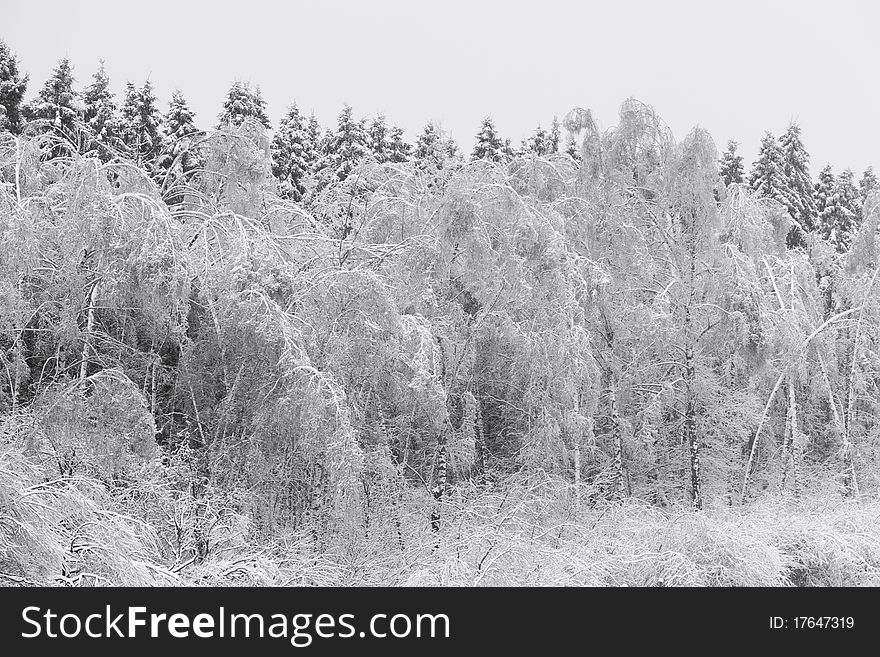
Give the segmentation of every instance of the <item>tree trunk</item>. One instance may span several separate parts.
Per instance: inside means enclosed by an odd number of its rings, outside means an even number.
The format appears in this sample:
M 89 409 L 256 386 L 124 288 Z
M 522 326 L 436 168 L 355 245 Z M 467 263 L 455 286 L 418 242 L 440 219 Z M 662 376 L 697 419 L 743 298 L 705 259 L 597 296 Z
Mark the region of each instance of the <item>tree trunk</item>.
M 696 417 L 696 396 L 694 388 L 695 378 L 695 369 L 693 348 L 689 346 L 685 350 L 685 361 L 686 387 L 685 410 L 683 425 L 683 442 L 688 448 L 690 466 L 691 496 L 694 510 L 698 511 L 703 508 L 703 501 L 701 487 L 701 469 Z

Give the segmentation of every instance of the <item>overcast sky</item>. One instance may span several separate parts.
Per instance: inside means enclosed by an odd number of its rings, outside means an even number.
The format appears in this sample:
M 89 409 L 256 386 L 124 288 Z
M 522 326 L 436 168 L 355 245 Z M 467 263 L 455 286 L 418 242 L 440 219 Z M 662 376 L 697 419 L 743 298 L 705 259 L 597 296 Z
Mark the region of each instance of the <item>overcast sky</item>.
M 114 90 L 120 94 L 126 80 L 152 80 L 164 108 L 174 87 L 182 89 L 202 127 L 213 127 L 230 83 L 238 78 L 260 84 L 274 125 L 292 100 L 330 126 L 346 101 L 358 116 L 384 113 L 413 137 L 429 119 L 440 123 L 469 152 L 481 118 L 491 114 L 502 134 L 517 145 L 539 122 L 545 125 L 575 106 L 592 109 L 602 127 L 614 126 L 620 102 L 631 95 L 654 106 L 680 140 L 697 123 L 711 132 L 720 151 L 729 137 L 740 141 L 748 165 L 755 159 L 760 136 L 768 128 L 778 135 L 793 118 L 800 123 L 815 175 L 825 162 L 860 173 L 870 163 L 880 168 L 880 3 L 870 0 L 800 1 L 577 1 L 493 2 L 478 0 L 263 1 L 121 0 L 0 0 L 0 38 L 8 43 L 31 78 L 28 97 L 34 95 L 60 57 L 69 56 L 80 88 L 87 84 L 100 59 L 105 59 Z

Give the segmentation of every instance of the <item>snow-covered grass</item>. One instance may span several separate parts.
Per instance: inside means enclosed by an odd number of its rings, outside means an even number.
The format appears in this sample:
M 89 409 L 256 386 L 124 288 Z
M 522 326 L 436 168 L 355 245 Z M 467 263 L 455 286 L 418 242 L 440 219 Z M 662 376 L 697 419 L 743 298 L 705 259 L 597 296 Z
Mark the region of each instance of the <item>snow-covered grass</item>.
M 837 586 L 880 585 L 880 501 L 766 496 L 745 507 L 720 507 L 698 513 L 683 509 L 661 509 L 640 501 L 605 502 L 587 485 L 579 490 L 548 476 L 516 477 L 487 488 L 462 484 L 452 489 L 441 510 L 441 531 L 431 532 L 429 516 L 433 501 L 429 494 L 413 489 L 386 501 L 367 522 L 358 503 L 326 523 L 259 538 L 245 516 L 232 512 L 220 495 L 194 502 L 186 489 L 147 480 L 120 489 L 82 477 L 48 477 L 45 464 L 22 454 L 19 441 L 7 422 L 6 438 L 0 446 L 0 585 L 241 585 L 558 586 Z M 196 558 L 201 544 L 207 552 Z

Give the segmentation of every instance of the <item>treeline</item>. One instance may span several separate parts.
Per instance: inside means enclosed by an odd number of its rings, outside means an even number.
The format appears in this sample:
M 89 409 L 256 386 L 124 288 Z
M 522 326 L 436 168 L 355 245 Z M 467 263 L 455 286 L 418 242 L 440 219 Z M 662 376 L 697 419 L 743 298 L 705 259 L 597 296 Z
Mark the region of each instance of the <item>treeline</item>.
M 778 143 L 769 136 L 749 182 L 734 152 L 719 157 L 710 135 L 697 128 L 679 143 L 651 108 L 631 98 L 622 104 L 616 127 L 600 132 L 590 112 L 578 108 L 516 153 L 489 128 L 481 131 L 479 156 L 465 161 L 435 128 L 409 152 L 398 131 L 375 122 L 365 132 L 346 107 L 331 137 L 293 108 L 271 138 L 258 92 L 236 84 L 216 130 L 199 132 L 179 95 L 165 119 L 124 102 L 119 124 L 111 111 L 79 110 L 66 63 L 27 109 L 4 104 L 11 131 L 0 132 L 0 488 L 17 523 L 3 524 L 3 573 L 38 581 L 94 568 L 94 548 L 117 536 L 148 580 L 145 559 L 177 574 L 256 544 L 275 544 L 296 534 L 316 551 L 349 550 L 358 541 L 406 554 L 415 536 L 448 537 L 468 496 L 499 490 L 498 513 L 511 489 L 533 519 L 541 514 L 528 496 L 555 481 L 575 518 L 595 505 L 637 499 L 656 508 L 732 508 L 767 495 L 857 499 L 877 493 L 880 383 L 879 195 L 867 184 L 854 194 L 842 176 L 812 185 L 795 125 Z M 25 81 L 4 58 L 3 102 Z M 279 169 L 279 152 L 299 173 Z M 126 96 L 149 98 L 149 85 Z M 114 561 L 113 582 L 126 566 Z

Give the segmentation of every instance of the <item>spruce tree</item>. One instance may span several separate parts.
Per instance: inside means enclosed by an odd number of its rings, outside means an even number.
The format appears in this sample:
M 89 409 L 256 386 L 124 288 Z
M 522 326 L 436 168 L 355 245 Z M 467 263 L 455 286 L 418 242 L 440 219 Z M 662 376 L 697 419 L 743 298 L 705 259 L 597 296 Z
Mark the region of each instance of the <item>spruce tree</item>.
M 306 193 L 306 178 L 312 172 L 315 162 L 315 147 L 309 133 L 309 127 L 294 102 L 289 108 L 281 122 L 272 142 L 272 172 L 279 181 L 279 185 L 282 195 L 296 202 L 302 201 Z
M 393 163 L 402 163 L 408 161 L 410 158 L 412 148 L 410 144 L 405 141 L 403 134 L 403 129 L 398 126 L 391 126 L 389 133 L 387 151 L 387 161 Z
M 131 159 L 152 173 L 156 173 L 163 150 L 162 118 L 157 105 L 157 100 L 153 92 L 151 83 L 147 80 L 141 88 L 137 89 L 131 82 L 127 82 L 125 99 L 123 103 L 120 132 L 122 140 Z
M 4 42 L 0 39 L 0 131 L 7 130 L 15 134 L 20 133 L 22 125 L 21 105 L 29 79 L 27 75 L 22 77 L 19 72 L 17 59 Z
M 415 161 L 418 168 L 424 171 L 437 171 L 442 168 L 446 159 L 446 145 L 443 143 L 442 136 L 437 126 L 432 123 L 428 123 L 416 139 L 413 155 Z
M 727 150 L 724 152 L 720 161 L 720 176 L 725 187 L 731 184 L 738 184 L 744 182 L 743 157 L 737 154 L 738 142 L 732 139 L 727 142 Z
M 838 178 L 834 175 L 830 165 L 826 165 L 820 172 L 814 188 L 814 197 L 817 210 L 817 230 L 823 237 L 834 245 L 837 251 L 844 252 L 848 249 L 852 234 L 856 226 L 856 208 L 852 202 L 852 198 L 856 193 L 852 181 L 852 172 L 842 174 Z
M 876 176 L 873 171 L 873 167 L 869 166 L 864 172 L 859 182 L 859 192 L 862 204 L 863 206 L 871 192 L 878 189 L 878 181 Z
M 119 147 L 119 133 L 120 129 L 118 111 L 113 95 L 109 87 L 109 78 L 106 73 L 103 59 L 101 60 L 97 71 L 93 76 L 93 81 L 83 92 L 84 110 L 83 119 L 93 138 L 92 147 L 96 149 L 99 158 L 106 161 L 110 159 L 114 150 Z
M 368 154 L 367 139 L 362 122 L 354 120 L 351 106 L 345 105 L 338 118 L 336 131 L 328 135 L 324 148 L 324 153 L 320 166 L 321 171 L 328 171 L 339 181 L 345 180 L 361 159 Z
M 804 231 L 809 232 L 813 231 L 815 227 L 816 210 L 813 198 L 813 185 L 809 170 L 809 156 L 801 140 L 799 126 L 795 123 L 791 123 L 779 141 L 783 156 L 783 163 L 782 170 L 784 182 L 783 194 L 789 214 Z M 802 245 L 804 236 L 799 234 L 796 229 L 790 237 L 795 245 Z
M 572 158 L 576 164 L 580 164 L 582 157 L 580 149 L 573 134 L 569 134 L 564 151 L 565 154 Z
M 384 115 L 377 115 L 370 123 L 367 129 L 367 144 L 368 150 L 379 163 L 384 163 L 388 161 L 389 139 L 389 132 Z
M 849 223 L 845 228 L 848 234 L 853 234 L 861 224 L 862 216 L 862 203 L 860 194 L 855 179 L 855 175 L 851 169 L 847 169 L 838 177 L 838 191 L 840 198 L 840 204 L 844 211 Z
M 171 171 L 173 176 L 180 177 L 202 166 L 202 162 L 198 152 L 192 148 L 195 143 L 203 134 L 195 125 L 194 115 L 180 89 L 175 89 L 170 100 L 169 108 L 164 118 L 163 125 L 164 148 L 161 160 L 160 168 L 166 172 Z
M 550 130 L 548 134 L 547 141 L 548 155 L 553 155 L 558 153 L 560 148 L 561 135 L 560 128 L 560 123 L 556 115 L 555 117 L 554 115 Z
M 524 154 L 529 155 L 544 156 L 550 154 L 550 137 L 546 130 L 539 124 L 532 136 L 522 141 L 521 152 Z
M 762 139 L 758 158 L 753 165 L 749 180 L 749 187 L 762 197 L 769 198 L 787 206 L 787 195 L 785 189 L 785 183 L 783 171 L 784 163 L 784 155 L 772 133 L 767 131 Z
M 506 158 L 506 146 L 510 146 L 502 140 L 498 134 L 493 121 L 490 117 L 486 117 L 482 122 L 479 130 L 476 136 L 476 143 L 470 159 L 477 160 L 484 159 L 491 162 L 502 163 Z
M 228 126 L 238 127 L 248 118 L 256 120 L 266 128 L 270 129 L 270 123 L 266 111 L 266 104 L 258 86 L 255 90 L 251 90 L 250 83 L 235 81 L 230 88 L 223 106 L 223 111 L 219 117 L 218 129 Z
M 72 134 L 77 121 L 81 119 L 82 113 L 78 101 L 79 95 L 73 87 L 75 81 L 68 58 L 62 58 L 45 83 L 35 99 L 24 111 L 28 120 L 47 120 L 57 129 L 68 134 Z

